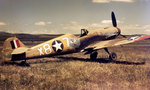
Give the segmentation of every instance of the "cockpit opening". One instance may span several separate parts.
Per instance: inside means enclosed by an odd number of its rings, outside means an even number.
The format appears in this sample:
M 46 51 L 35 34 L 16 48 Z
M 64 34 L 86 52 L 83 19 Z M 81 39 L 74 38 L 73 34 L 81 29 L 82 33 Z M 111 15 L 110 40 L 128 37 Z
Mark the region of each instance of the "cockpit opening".
M 88 30 L 86 29 L 81 29 L 81 33 L 80 37 L 82 37 L 88 34 Z

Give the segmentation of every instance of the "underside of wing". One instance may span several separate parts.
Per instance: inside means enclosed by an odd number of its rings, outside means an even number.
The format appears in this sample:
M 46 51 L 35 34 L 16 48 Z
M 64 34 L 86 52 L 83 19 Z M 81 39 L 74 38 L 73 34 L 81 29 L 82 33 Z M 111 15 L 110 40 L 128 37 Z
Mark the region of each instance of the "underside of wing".
M 84 49 L 84 51 L 90 49 L 94 50 L 98 50 L 104 48 L 110 47 L 117 46 L 125 44 L 132 43 L 138 41 L 139 41 L 150 38 L 150 35 L 135 35 L 137 36 L 128 37 L 119 39 L 115 39 L 111 40 L 101 41 L 99 42 L 89 46 Z

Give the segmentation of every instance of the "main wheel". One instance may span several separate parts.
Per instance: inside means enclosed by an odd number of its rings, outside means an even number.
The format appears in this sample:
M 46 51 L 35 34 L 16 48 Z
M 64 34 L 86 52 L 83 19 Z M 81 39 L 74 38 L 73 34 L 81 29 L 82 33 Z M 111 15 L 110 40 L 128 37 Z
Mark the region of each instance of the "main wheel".
M 92 60 L 96 60 L 98 54 L 95 50 L 95 52 L 92 52 L 90 55 L 90 59 Z
M 112 60 L 116 60 L 117 58 L 117 54 L 113 52 L 109 54 L 109 59 Z

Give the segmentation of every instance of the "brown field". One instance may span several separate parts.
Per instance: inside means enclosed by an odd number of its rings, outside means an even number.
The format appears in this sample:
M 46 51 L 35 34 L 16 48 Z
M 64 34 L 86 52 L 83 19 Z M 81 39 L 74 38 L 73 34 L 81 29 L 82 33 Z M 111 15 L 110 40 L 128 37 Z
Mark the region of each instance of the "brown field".
M 39 90 L 43 89 L 56 90 L 65 90 L 63 89 L 76 90 L 76 89 L 80 90 L 84 89 L 89 90 L 150 90 L 150 40 L 145 40 L 143 41 L 131 44 L 121 46 L 110 48 L 108 49 L 111 51 L 116 52 L 118 56 L 118 60 L 116 61 L 111 61 L 107 59 L 107 53 L 103 50 L 99 50 L 98 60 L 94 61 L 89 60 L 89 55 L 84 55 L 83 53 L 79 53 L 57 56 L 53 57 L 49 57 L 37 59 L 32 59 L 27 61 L 30 65 L 29 67 L 25 67 L 19 66 L 19 62 L 13 63 L 1 63 L 0 66 L 0 89 L 3 90 L 15 90 L 13 89 L 22 90 L 20 89 L 27 90 L 25 89 L 34 90 L 39 89 Z M 31 46 L 41 42 L 44 42 L 42 41 L 33 41 L 24 40 L 22 37 L 23 43 L 27 44 L 27 46 Z M 49 36 L 45 37 L 43 38 L 52 38 Z M 0 50 L 2 49 L 2 45 L 1 43 Z

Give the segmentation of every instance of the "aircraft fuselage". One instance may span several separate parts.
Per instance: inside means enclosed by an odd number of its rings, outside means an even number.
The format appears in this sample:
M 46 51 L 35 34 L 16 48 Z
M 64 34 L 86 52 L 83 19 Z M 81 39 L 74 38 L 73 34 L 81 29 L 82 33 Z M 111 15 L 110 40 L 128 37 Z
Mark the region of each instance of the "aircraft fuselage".
M 25 52 L 26 54 L 26 59 L 31 58 L 39 57 L 50 56 L 58 55 L 62 54 L 71 53 L 79 52 L 80 51 L 86 47 L 99 41 L 102 41 L 107 39 L 113 36 L 117 36 L 119 32 L 117 28 L 112 27 L 110 28 L 98 29 L 89 31 L 87 35 L 80 37 L 76 36 L 72 34 L 66 34 L 61 36 L 45 42 L 41 44 L 34 46 L 30 48 Z

